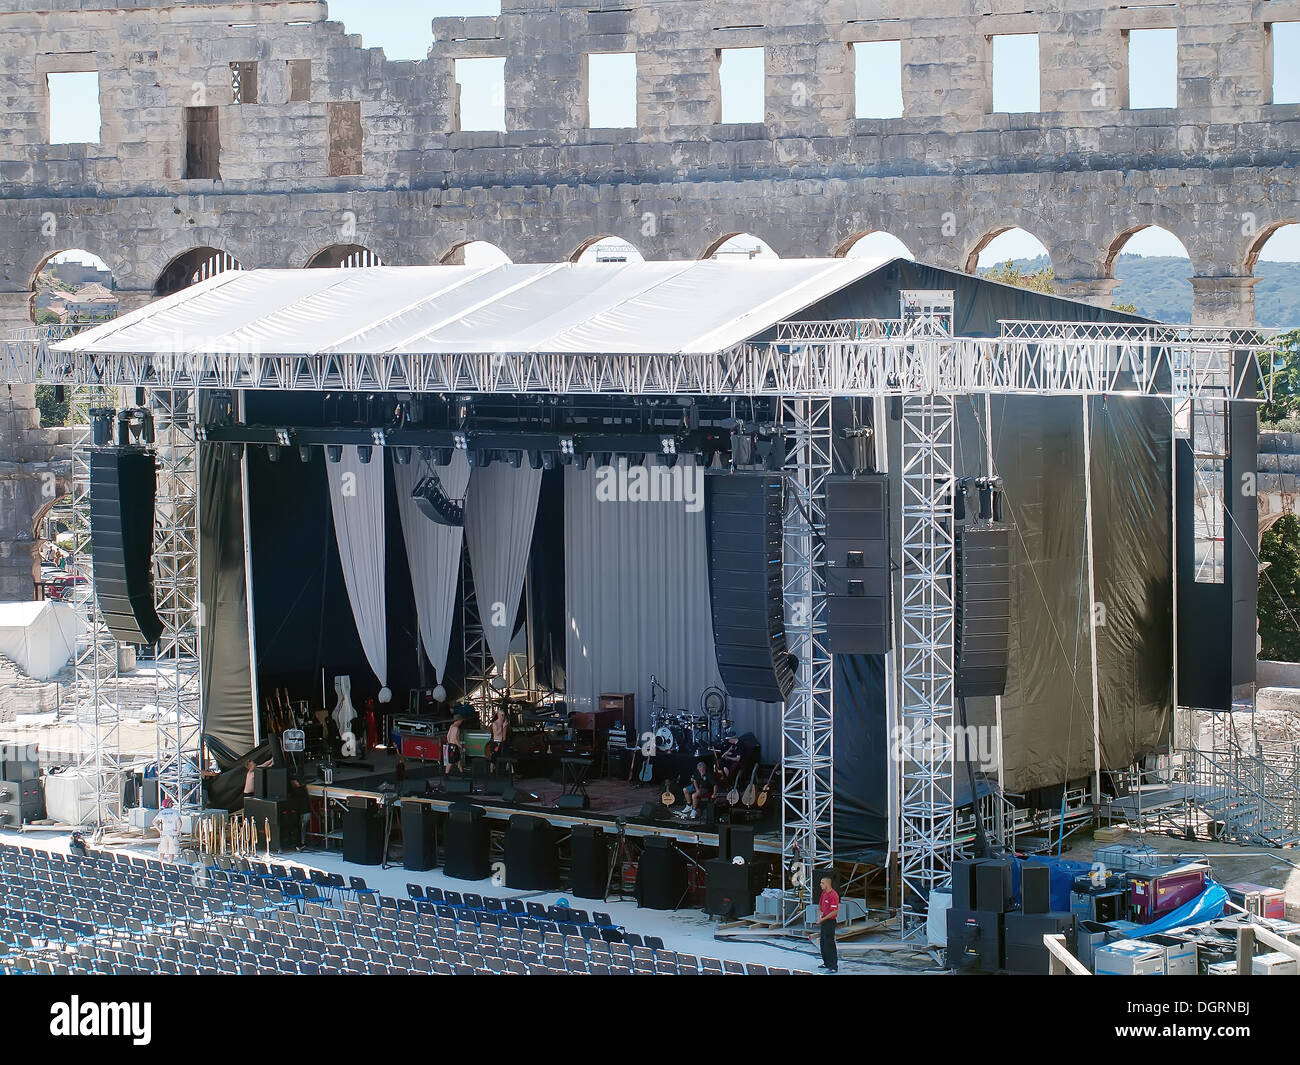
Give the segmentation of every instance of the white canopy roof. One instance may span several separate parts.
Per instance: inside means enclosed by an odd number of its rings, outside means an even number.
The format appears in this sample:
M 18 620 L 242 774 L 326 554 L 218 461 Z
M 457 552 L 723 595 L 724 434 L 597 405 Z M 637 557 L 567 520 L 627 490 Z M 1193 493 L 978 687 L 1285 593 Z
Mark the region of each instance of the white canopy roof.
M 881 261 L 865 259 L 795 259 L 730 262 L 713 260 L 622 263 L 401 267 L 228 271 L 53 346 L 57 350 L 90 354 L 252 353 L 261 355 L 352 354 L 712 354 L 748 339 L 873 271 Z
M 41 681 L 51 680 L 71 658 L 81 624 L 76 612 L 68 605 L 52 601 L 37 602 L 0 603 L 0 653 L 10 659 L 28 676 Z

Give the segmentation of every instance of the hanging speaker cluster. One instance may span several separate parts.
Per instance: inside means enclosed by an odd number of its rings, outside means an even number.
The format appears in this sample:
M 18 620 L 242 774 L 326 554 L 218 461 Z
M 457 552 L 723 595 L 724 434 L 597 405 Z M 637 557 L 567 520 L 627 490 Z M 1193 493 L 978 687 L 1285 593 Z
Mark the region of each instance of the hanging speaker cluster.
M 464 523 L 464 503 L 450 499 L 445 492 L 436 473 L 420 478 L 412 491 L 412 498 L 418 510 L 426 517 L 439 524 L 454 527 L 462 527 Z
M 827 634 L 830 650 L 835 653 L 884 654 L 890 649 L 890 538 L 888 474 L 866 473 L 856 475 L 833 475 L 826 478 L 826 534 L 825 547 L 828 618 Z
M 137 447 L 104 447 L 91 449 L 90 474 L 90 509 L 94 564 L 93 584 L 100 614 L 111 633 L 119 642 L 150 646 L 159 640 L 163 627 L 155 609 L 152 562 L 156 484 L 156 467 L 153 453 Z
M 1010 621 L 1010 525 L 976 522 L 957 526 L 955 619 L 957 631 L 956 676 L 957 693 L 962 697 L 999 696 L 1005 694 L 1008 672 Z M 991 495 L 987 504 L 990 514 L 994 513 L 994 500 Z M 981 499 L 981 513 L 985 508 L 985 501 Z

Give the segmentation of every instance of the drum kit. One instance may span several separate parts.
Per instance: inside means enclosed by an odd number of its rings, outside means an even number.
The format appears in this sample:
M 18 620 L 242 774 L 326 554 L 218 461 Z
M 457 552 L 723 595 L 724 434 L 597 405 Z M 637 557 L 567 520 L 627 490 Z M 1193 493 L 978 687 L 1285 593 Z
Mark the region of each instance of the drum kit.
M 725 693 L 719 688 L 708 688 L 702 695 L 700 712 L 692 714 L 684 709 L 669 711 L 662 702 L 662 696 L 667 696 L 667 690 L 651 675 L 651 728 L 654 733 L 656 753 L 702 756 L 712 749 L 720 746 L 732 723 L 725 717 L 726 703 Z

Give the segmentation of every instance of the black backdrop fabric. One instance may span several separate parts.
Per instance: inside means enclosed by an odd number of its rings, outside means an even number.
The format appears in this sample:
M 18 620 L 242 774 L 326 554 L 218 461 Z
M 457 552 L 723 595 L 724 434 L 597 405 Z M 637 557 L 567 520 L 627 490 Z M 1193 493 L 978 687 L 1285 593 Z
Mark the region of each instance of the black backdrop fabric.
M 991 403 L 995 469 L 1005 481 L 1008 518 L 1014 522 L 1012 581 L 1014 602 L 1010 676 L 1003 704 L 1004 771 L 1009 792 L 1021 793 L 1091 774 L 1094 760 L 1085 567 L 1082 399 L 998 395 Z M 1116 768 L 1161 745 L 1169 729 L 1170 599 L 1168 406 L 1158 399 L 1091 399 L 1096 599 L 1107 611 L 1099 637 L 1102 768 Z M 880 845 L 888 839 L 889 763 L 894 738 L 887 734 L 883 656 L 835 656 L 835 828 L 837 853 L 845 856 Z M 997 336 L 1000 320 L 1143 321 L 1131 316 L 916 263 L 896 261 L 799 314 L 807 319 L 898 317 L 900 289 L 954 290 L 956 333 L 969 336 Z M 986 450 L 983 397 L 957 398 L 956 476 L 983 476 Z M 900 424 L 892 419 L 874 428 L 889 440 L 892 524 L 897 535 L 901 460 Z M 966 706 L 970 725 L 994 723 L 993 699 L 969 699 Z M 862 409 L 839 401 L 833 410 L 837 429 L 865 420 Z M 836 472 L 869 464 L 837 443 Z M 964 768 L 953 767 L 959 803 L 970 793 Z M 895 567 L 900 564 L 899 544 L 892 544 Z

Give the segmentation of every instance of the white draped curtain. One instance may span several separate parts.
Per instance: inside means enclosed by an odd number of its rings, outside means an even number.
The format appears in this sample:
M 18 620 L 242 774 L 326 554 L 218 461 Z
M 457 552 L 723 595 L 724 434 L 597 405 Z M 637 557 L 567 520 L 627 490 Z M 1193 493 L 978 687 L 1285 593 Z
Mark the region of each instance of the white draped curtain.
M 385 463 L 382 449 L 375 448 L 369 463 L 361 463 L 356 445 L 344 445 L 340 462 L 325 462 L 337 545 L 345 583 L 357 631 L 368 662 L 381 685 L 380 702 L 386 702 L 392 697 L 388 689 L 385 584 Z
M 488 649 L 500 675 L 505 675 L 512 634 L 527 567 L 543 470 L 522 466 L 517 468 L 498 462 L 490 466 L 474 469 L 468 487 L 465 514 L 465 535 L 469 553 L 476 600 Z
M 455 450 L 450 465 L 435 467 L 418 460 L 404 465 L 394 464 L 392 468 L 402 529 L 411 576 L 422 644 L 440 685 L 444 684 L 449 643 L 454 621 L 464 530 L 432 521 L 420 512 L 410 494 L 420 478 L 436 472 L 445 494 L 453 500 L 465 499 L 470 470 L 465 451 Z

